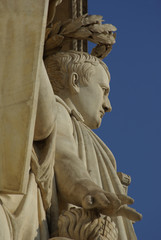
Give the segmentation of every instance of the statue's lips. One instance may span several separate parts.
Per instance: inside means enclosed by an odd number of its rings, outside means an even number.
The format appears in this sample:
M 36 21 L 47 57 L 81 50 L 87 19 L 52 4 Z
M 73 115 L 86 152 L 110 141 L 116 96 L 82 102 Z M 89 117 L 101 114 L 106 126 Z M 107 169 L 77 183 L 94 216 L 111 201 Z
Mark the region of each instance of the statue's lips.
M 105 113 L 104 111 L 100 111 L 101 115 L 100 117 L 103 118 L 103 117 Z

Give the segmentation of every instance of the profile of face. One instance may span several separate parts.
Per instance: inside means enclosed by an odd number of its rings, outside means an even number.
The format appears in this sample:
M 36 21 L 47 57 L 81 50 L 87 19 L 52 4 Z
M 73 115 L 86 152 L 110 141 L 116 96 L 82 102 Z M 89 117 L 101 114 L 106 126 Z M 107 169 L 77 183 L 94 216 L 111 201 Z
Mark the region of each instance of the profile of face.
M 75 89 L 75 93 L 72 99 L 75 106 L 78 111 L 80 112 L 84 119 L 85 124 L 92 129 L 96 129 L 97 128 L 101 125 L 102 119 L 105 113 L 106 112 L 110 112 L 111 110 L 111 105 L 109 100 L 108 97 L 110 89 L 109 82 L 110 79 L 101 64 L 97 66 L 93 67 L 93 75 L 92 73 L 89 80 L 88 78 L 88 85 L 85 85 L 79 84 L 79 78 L 80 76 L 75 75 L 75 79 L 77 84 L 73 84 L 73 88 Z

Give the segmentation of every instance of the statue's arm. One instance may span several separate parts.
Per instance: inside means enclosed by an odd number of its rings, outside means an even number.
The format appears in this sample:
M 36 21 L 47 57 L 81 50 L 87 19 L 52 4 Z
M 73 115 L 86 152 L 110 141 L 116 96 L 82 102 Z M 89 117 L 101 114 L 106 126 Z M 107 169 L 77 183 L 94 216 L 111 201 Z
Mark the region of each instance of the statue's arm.
M 79 158 L 76 144 L 73 135 L 73 128 L 71 120 L 69 115 L 65 108 L 59 104 L 57 116 L 57 129 L 56 148 L 55 171 L 56 179 L 58 190 L 61 196 L 66 202 L 71 203 L 78 206 L 81 206 L 86 209 L 97 209 L 100 213 L 111 216 L 118 216 L 120 215 L 128 218 L 131 220 L 136 221 L 141 219 L 141 215 L 131 208 L 125 205 L 133 203 L 133 199 L 123 194 L 117 194 L 106 192 L 98 186 L 91 180 L 90 176 L 83 163 Z
M 41 67 L 39 71 L 40 84 L 38 102 L 36 119 L 34 136 L 34 140 L 40 140 L 44 139 L 49 136 L 54 126 L 55 121 L 56 117 L 56 102 L 54 94 L 48 77 L 46 71 L 43 61 Z
M 73 126 L 70 115 L 64 107 L 60 104 L 58 104 L 57 111 L 57 129 L 56 146 L 55 167 L 56 183 L 57 181 L 58 190 L 61 196 L 66 202 L 74 204 L 78 206 L 88 207 L 86 203 L 86 196 L 91 194 L 95 194 L 103 196 L 104 205 L 108 203 L 108 201 L 104 195 L 104 191 L 97 185 L 93 182 L 84 164 L 78 155 L 78 151 L 76 143 L 73 134 Z M 88 198 L 87 201 L 88 203 Z
M 82 161 L 78 157 L 77 147 L 73 135 L 73 127 L 71 119 L 66 109 L 60 104 L 58 104 L 57 121 L 57 129 L 56 146 L 55 167 L 55 171 L 58 190 L 61 195 L 67 202 L 80 206 L 82 205 L 82 198 L 87 194 L 88 190 L 87 186 L 96 185 L 92 181 Z

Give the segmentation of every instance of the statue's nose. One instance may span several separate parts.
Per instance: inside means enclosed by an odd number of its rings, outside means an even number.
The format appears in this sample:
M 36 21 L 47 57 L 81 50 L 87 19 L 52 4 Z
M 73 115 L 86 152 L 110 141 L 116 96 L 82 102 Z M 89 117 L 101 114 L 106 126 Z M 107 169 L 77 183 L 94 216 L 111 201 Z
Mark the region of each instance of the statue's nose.
M 109 99 L 106 99 L 106 100 L 103 105 L 103 108 L 105 112 L 111 112 L 112 111 L 112 107 Z

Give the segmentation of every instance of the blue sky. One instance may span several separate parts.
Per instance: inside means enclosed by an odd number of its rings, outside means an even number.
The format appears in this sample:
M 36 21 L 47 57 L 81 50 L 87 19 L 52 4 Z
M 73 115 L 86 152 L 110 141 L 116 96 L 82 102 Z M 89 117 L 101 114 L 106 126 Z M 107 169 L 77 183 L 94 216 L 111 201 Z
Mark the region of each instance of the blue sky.
M 135 199 L 134 207 L 143 214 L 143 218 L 141 222 L 136 223 L 134 227 L 139 240 L 161 239 L 161 144 L 161 0 L 137 0 L 133 1 L 125 0 L 115 0 L 111 1 L 105 0 L 98 1 L 94 0 L 88 0 L 88 10 L 89 14 L 98 14 L 103 16 L 106 23 L 111 23 L 117 27 L 117 41 L 108 57 L 104 60 L 108 66 L 111 74 L 111 89 L 110 98 L 113 109 L 111 113 L 107 114 L 104 118 L 102 125 L 96 132 L 110 148 L 114 154 L 117 160 L 118 170 L 128 174 L 132 177 L 132 182 L 129 188 L 129 195 Z

